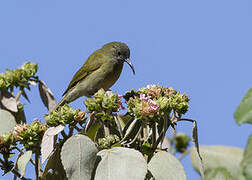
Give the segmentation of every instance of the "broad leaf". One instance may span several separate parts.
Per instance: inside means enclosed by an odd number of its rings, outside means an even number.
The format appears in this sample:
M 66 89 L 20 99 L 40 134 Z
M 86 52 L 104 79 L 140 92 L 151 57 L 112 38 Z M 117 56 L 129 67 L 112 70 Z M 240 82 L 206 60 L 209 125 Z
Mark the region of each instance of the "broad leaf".
M 42 158 L 41 163 L 42 163 L 49 157 L 52 152 L 54 148 L 54 136 L 61 132 L 64 128 L 64 126 L 63 125 L 59 125 L 56 127 L 50 127 L 50 128 L 46 130 L 42 139 L 41 148 L 41 152 Z
M 61 155 L 61 157 L 62 163 L 66 172 L 66 174 L 69 180 L 88 179 L 86 180 L 91 179 L 91 175 L 93 170 L 96 158 L 96 155 L 98 151 L 94 143 L 91 139 L 84 135 L 77 135 L 70 137 L 64 144 L 62 148 Z
M 17 160 L 17 166 L 20 171 L 21 176 L 22 178 L 25 174 L 26 167 L 32 156 L 32 151 L 27 151 L 25 152 L 20 156 L 19 157 Z
M 200 149 L 201 155 L 203 159 L 203 164 L 205 172 L 210 169 L 214 169 L 216 168 L 223 167 L 227 169 L 231 174 L 233 177 L 237 177 L 241 174 L 240 163 L 242 159 L 243 155 L 243 150 L 239 148 L 234 147 L 222 146 L 200 146 Z M 199 160 L 194 147 L 192 150 L 191 148 L 191 160 L 194 168 L 198 171 L 199 171 Z
M 154 155 L 148 165 L 148 169 L 152 174 L 155 179 L 156 180 L 168 180 L 166 179 L 173 180 L 186 180 L 186 175 L 183 167 L 179 160 L 171 154 L 165 151 L 160 151 Z
M 234 116 L 238 125 L 245 124 L 243 123 L 248 123 L 252 124 L 252 88 L 248 90 L 248 91 L 242 100 L 240 104 L 236 110 L 234 114 Z
M 98 131 L 98 130 L 101 126 L 102 125 L 98 122 L 100 121 L 95 121 L 88 129 L 86 133 L 87 136 L 92 140 L 94 140 Z
M 1 90 L 0 102 L 1 100 L 1 105 L 5 107 L 6 109 L 11 111 L 13 112 L 17 112 L 18 110 L 17 105 L 18 107 L 18 103 L 14 96 L 12 94 L 5 90 L 3 90 L 2 92 Z
M 226 168 L 218 167 L 220 168 L 212 169 L 210 170 L 205 173 L 205 180 L 229 180 L 233 179 L 233 178 L 228 170 L 224 169 Z
M 5 110 L 0 109 L 0 136 L 4 134 L 8 133 L 13 130 L 14 130 L 14 128 L 16 124 L 16 122 L 14 116 L 9 112 Z
M 241 163 L 241 165 L 243 169 L 243 173 L 247 180 L 248 178 L 248 180 L 252 179 L 252 135 L 250 135 L 250 136 L 247 143 L 244 153 L 243 159 Z
M 50 89 L 49 89 L 43 81 L 39 80 L 39 88 L 40 96 L 42 100 L 42 101 L 46 107 L 49 111 L 53 110 L 53 109 L 56 105 L 57 104 L 53 94 Z
M 120 147 L 116 147 L 114 148 L 100 151 L 97 155 L 101 156 L 101 160 L 97 167 L 95 176 L 94 180 L 119 180 L 117 179 L 124 180 L 144 180 L 145 176 L 147 172 L 147 164 L 144 158 L 140 152 L 133 149 Z

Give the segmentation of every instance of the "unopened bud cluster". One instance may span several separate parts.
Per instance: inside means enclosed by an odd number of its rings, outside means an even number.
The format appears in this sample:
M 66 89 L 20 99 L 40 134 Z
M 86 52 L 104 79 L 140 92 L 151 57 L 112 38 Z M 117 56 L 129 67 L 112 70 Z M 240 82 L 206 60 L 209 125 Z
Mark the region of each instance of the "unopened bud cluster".
M 35 81 L 39 78 L 38 77 L 34 75 L 37 73 L 38 65 L 34 63 L 26 62 L 21 67 L 16 69 L 17 70 L 12 70 L 6 69 L 6 72 L 0 74 L 0 89 L 6 89 L 16 87 L 24 87 L 29 88 L 29 81 Z
M 103 138 L 98 139 L 98 142 L 99 148 L 104 149 L 109 148 L 113 145 L 120 141 L 119 137 L 116 135 L 109 135 Z
M 84 102 L 85 105 L 88 113 L 93 113 L 97 119 L 98 118 L 102 120 L 102 121 L 109 120 L 113 120 L 112 112 L 118 112 L 119 110 L 124 108 L 122 105 L 122 103 L 120 97 L 117 93 L 113 93 L 110 91 L 105 92 L 103 89 L 101 89 L 96 93 L 95 93 L 93 98 L 87 98 Z
M 173 110 L 175 112 L 179 114 L 185 114 L 187 111 L 189 106 L 188 101 L 189 103 L 189 99 L 187 95 L 179 93 L 172 88 L 163 87 L 159 85 L 148 85 L 147 87 L 141 88 L 137 91 L 131 90 L 133 91 L 128 91 L 125 96 L 124 96 L 127 102 L 128 106 L 128 110 L 130 114 L 134 114 L 136 117 L 141 118 L 153 118 L 156 116 L 161 116 L 170 112 Z
M 80 111 L 80 109 L 72 109 L 70 105 L 66 104 L 65 104 L 57 110 L 53 111 L 48 114 L 44 116 L 45 120 L 46 121 L 48 126 L 56 126 L 61 124 L 64 125 L 71 125 L 77 123 L 75 122 L 80 122 L 84 123 L 86 119 L 85 114 L 85 113 Z
M 11 145 L 15 146 L 17 142 L 18 142 L 24 146 L 26 150 L 40 151 L 39 150 L 40 144 L 42 140 L 43 135 L 47 128 L 46 124 L 41 123 L 38 121 L 34 121 L 33 123 L 29 124 L 17 124 L 14 128 L 14 130 L 9 133 L 4 135 L 0 137 L 0 152 L 1 154 L 4 149 L 1 148 L 4 148 L 12 146 Z

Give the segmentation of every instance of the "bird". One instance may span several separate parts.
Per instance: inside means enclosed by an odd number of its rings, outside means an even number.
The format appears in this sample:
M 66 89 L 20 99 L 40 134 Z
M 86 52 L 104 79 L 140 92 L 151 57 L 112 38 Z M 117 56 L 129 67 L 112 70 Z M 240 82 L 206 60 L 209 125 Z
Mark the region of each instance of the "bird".
M 58 103 L 54 109 L 55 110 L 67 103 L 74 101 L 78 98 L 83 96 L 90 97 L 95 94 L 98 90 L 102 88 L 106 91 L 117 81 L 121 74 L 123 67 L 125 61 L 129 65 L 135 75 L 135 69 L 131 62 L 130 57 L 130 49 L 125 43 L 121 42 L 114 41 L 104 45 L 99 49 L 92 53 L 87 59 L 79 70 L 75 74 L 69 84 L 67 88 L 63 94 L 63 99 Z

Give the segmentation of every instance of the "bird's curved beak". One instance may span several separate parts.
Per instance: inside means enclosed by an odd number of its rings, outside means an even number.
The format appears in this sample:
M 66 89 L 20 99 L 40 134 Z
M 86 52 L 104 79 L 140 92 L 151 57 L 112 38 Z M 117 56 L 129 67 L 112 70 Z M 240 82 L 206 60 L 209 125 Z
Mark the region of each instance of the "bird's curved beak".
M 128 58 L 123 60 L 129 65 L 133 72 L 134 75 L 135 73 L 135 71 L 130 59 Z

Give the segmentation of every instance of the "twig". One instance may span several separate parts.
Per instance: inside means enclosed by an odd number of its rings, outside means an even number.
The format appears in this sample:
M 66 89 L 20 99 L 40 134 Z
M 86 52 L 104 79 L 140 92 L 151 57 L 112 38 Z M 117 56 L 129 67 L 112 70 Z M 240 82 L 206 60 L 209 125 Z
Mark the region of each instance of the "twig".
M 35 153 L 35 179 L 38 180 L 39 180 L 39 157 L 38 153 Z
M 178 158 L 178 160 L 182 161 L 181 160 L 191 151 L 189 150 L 187 150 L 183 152 Z
M 16 101 L 19 101 L 21 95 L 23 91 L 24 90 L 20 89 L 17 94 L 16 99 L 15 97 Z
M 156 141 L 156 124 L 154 121 L 152 124 L 152 146 L 153 148 Z
M 65 140 L 66 139 L 69 137 L 65 134 L 64 129 L 61 133 L 61 134 Z
M 123 137 L 123 133 L 121 125 L 118 119 L 117 115 L 114 115 L 114 118 L 117 126 L 120 134 L 121 136 L 122 137 Z
M 110 131 L 108 126 L 108 122 L 106 122 L 103 124 L 104 128 L 105 137 L 110 135 Z

